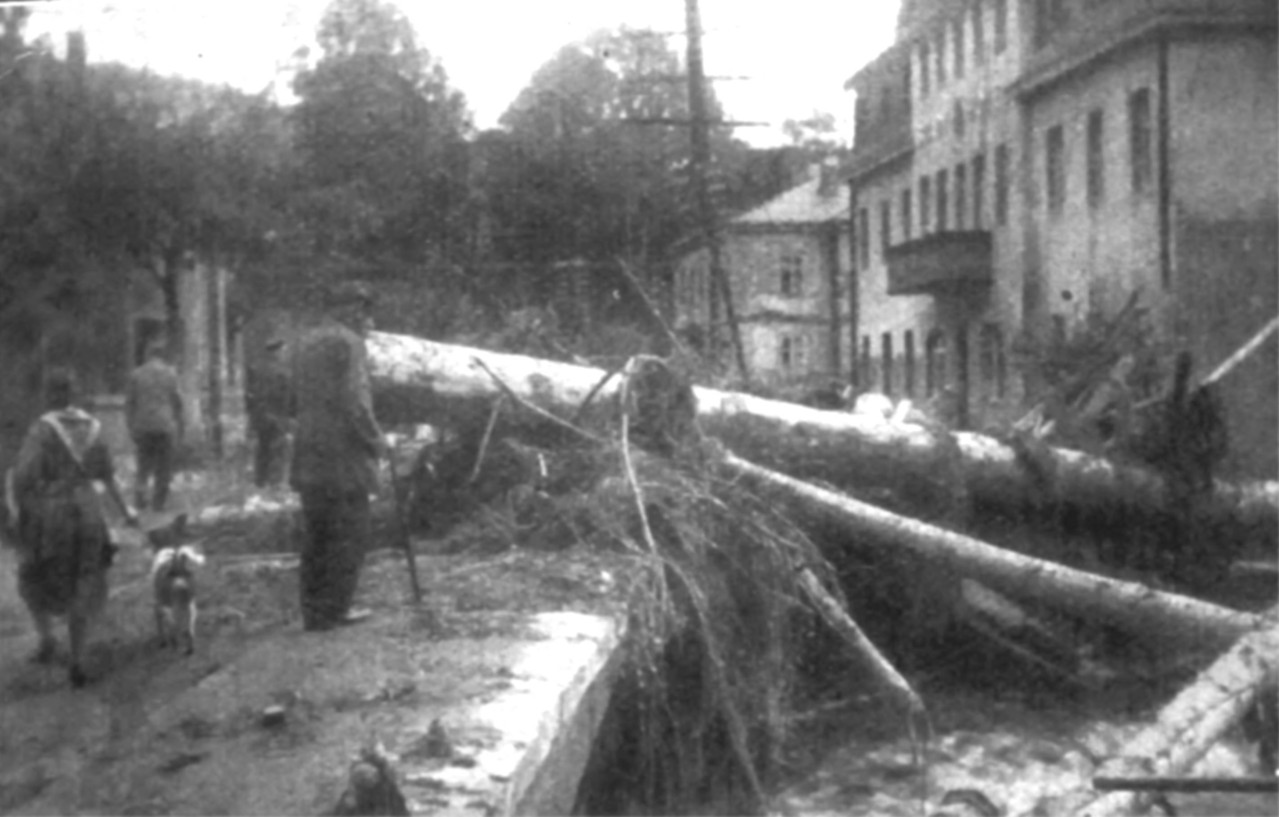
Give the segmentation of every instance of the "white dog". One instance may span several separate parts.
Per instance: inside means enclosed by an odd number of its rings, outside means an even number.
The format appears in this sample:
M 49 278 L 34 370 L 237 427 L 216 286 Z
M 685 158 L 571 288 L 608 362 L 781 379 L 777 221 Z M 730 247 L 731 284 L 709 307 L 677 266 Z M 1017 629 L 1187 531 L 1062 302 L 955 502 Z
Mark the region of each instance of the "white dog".
M 204 556 L 195 546 L 184 544 L 165 547 L 155 553 L 151 569 L 151 577 L 154 594 L 154 608 L 158 640 L 161 645 L 178 647 L 185 636 L 185 654 L 194 653 L 197 615 L 195 569 L 204 564 Z

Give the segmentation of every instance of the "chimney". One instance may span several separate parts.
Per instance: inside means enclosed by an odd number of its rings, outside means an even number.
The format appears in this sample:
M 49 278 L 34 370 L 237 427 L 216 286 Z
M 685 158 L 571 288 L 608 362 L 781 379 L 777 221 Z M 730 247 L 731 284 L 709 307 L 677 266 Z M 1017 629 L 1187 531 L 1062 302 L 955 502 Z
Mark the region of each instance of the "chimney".
M 77 80 L 83 80 L 87 58 L 86 38 L 83 30 L 72 30 L 67 33 L 66 44 L 66 61 Z
M 827 197 L 838 192 L 841 186 L 841 177 L 838 157 L 831 157 L 824 158 L 818 168 L 819 179 L 818 196 Z

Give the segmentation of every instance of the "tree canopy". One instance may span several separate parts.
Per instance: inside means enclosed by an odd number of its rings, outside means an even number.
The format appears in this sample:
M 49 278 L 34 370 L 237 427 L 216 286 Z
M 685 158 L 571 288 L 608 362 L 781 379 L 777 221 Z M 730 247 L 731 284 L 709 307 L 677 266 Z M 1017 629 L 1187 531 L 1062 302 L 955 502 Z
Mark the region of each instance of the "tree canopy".
M 457 213 L 466 202 L 465 138 L 471 128 L 463 96 L 449 87 L 443 67 L 418 45 L 412 26 L 395 6 L 380 0 L 334 0 L 324 15 L 317 33 L 321 51 L 317 62 L 302 69 L 292 83 L 299 102 L 290 114 L 298 160 L 293 212 L 297 217 L 293 237 L 309 253 L 397 266 L 447 255 Z

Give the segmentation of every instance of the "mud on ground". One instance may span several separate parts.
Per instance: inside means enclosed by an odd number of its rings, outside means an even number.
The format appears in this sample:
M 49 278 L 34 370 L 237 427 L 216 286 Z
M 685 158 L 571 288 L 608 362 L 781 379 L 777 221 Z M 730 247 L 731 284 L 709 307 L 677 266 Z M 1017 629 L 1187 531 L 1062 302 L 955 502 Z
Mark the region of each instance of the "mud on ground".
M 156 646 L 147 574 L 149 555 L 138 532 L 125 532 L 111 577 L 112 598 L 92 637 L 87 666 L 95 682 L 83 691 L 67 687 L 65 664 L 48 667 L 28 663 L 36 638 L 15 591 L 13 551 L 0 550 L 0 814 L 314 814 L 329 811 L 345 786 L 348 763 L 362 744 L 381 740 L 394 755 L 412 750 L 435 717 L 466 699 L 483 699 L 511 683 L 501 646 L 519 635 L 528 614 L 545 611 L 615 612 L 617 558 L 576 548 L 549 553 L 523 550 L 449 555 L 418 555 L 425 604 L 413 606 L 403 552 L 384 548 L 369 554 L 356 603 L 373 611 L 373 617 L 358 625 L 327 633 L 304 633 L 298 617 L 296 560 L 287 556 L 255 560 L 243 552 L 244 535 L 213 537 L 200 581 L 199 645 L 190 658 Z M 491 737 L 462 724 L 448 725 L 461 763 Z M 261 711 L 273 704 L 283 706 L 287 716 L 281 726 L 265 726 Z M 405 790 L 412 807 L 429 808 L 432 792 Z M 289 545 L 261 536 L 253 548 L 285 551 Z M 442 549 L 432 542 L 414 542 L 420 554 Z M 465 542 L 452 541 L 448 549 L 466 551 Z

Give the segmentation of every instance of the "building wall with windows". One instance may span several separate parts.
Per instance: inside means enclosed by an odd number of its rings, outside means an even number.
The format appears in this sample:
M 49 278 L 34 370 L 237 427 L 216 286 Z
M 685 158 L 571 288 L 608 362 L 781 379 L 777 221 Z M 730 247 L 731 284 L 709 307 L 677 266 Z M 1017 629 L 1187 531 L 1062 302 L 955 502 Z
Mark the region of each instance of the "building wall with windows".
M 820 384 L 842 375 L 849 352 L 846 299 L 840 294 L 847 279 L 850 254 L 846 197 L 830 175 L 814 167 L 808 180 L 770 202 L 730 221 L 722 230 L 720 262 L 728 275 L 746 358 L 754 378 L 764 385 Z M 709 252 L 703 247 L 686 253 L 676 264 L 674 295 L 677 325 L 702 327 L 692 334 L 702 334 L 713 322 Z M 719 308 L 718 321 L 724 321 L 724 310 Z
M 1008 364 L 1018 336 L 1071 335 L 1092 316 L 1113 317 L 1135 291 L 1163 340 L 1196 356 L 1196 376 L 1204 376 L 1279 312 L 1276 235 L 1279 231 L 1279 113 L 1276 109 L 1276 4 L 1265 0 L 965 0 L 904 0 L 896 44 L 850 80 L 860 106 L 849 181 L 855 247 L 869 237 L 870 252 L 856 268 L 859 386 L 904 394 L 905 377 L 883 377 L 884 346 L 904 358 L 908 331 L 912 348 L 946 348 L 929 370 L 963 392 L 963 423 L 976 428 L 1020 410 L 1028 386 Z M 1273 476 L 1276 469 L 1277 344 L 1271 344 L 1221 386 L 1235 440 L 1232 468 Z M 874 252 L 884 213 L 901 220 L 907 190 L 913 225 L 890 225 L 893 244 L 887 253 Z M 910 95 L 895 107 L 875 102 L 906 87 Z

